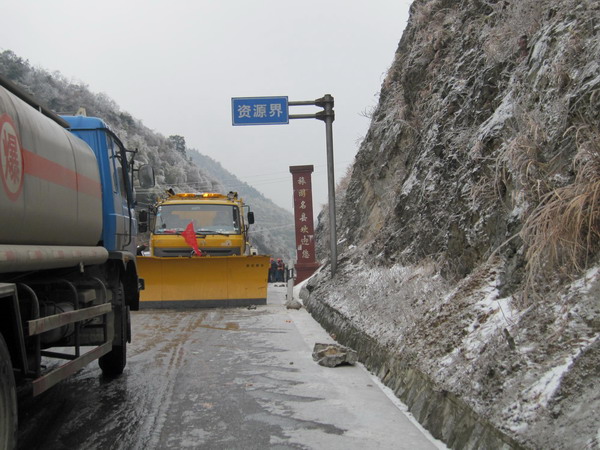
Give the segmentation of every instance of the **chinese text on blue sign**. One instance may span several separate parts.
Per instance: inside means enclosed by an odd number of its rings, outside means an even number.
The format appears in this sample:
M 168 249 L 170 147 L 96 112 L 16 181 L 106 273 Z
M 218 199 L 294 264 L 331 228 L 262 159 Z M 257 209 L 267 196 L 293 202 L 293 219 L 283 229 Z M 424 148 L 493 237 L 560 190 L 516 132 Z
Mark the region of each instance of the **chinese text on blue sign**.
M 289 124 L 288 101 L 288 97 L 242 97 L 240 98 L 232 98 L 232 111 L 233 125 L 255 125 L 278 124 Z

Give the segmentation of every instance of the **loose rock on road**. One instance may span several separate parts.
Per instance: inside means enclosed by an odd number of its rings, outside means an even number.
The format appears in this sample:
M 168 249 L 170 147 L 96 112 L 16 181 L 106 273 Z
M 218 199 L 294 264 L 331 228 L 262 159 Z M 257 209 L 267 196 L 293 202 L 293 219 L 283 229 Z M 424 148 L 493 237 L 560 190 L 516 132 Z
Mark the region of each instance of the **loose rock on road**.
M 311 354 L 315 342 L 334 342 L 305 310 L 288 310 L 284 306 L 286 287 L 269 286 L 268 304 L 252 310 L 244 308 L 176 311 L 144 310 L 132 314 L 133 341 L 128 348 L 128 363 L 123 376 L 113 380 L 104 380 L 95 362 L 41 396 L 26 402 L 20 408 L 19 448 L 26 449 L 274 449 L 426 449 L 445 448 L 425 433 L 382 391 L 372 376 L 361 366 L 322 367 L 313 361 Z

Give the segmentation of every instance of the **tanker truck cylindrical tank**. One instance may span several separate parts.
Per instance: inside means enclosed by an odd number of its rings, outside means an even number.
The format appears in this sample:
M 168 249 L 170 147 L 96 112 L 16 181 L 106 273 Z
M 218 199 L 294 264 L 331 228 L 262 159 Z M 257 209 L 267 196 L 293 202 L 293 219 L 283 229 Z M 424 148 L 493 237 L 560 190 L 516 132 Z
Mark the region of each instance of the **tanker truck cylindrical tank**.
M 94 246 L 100 241 L 102 228 L 102 203 L 99 170 L 95 155 L 86 143 L 3 88 L 0 89 L 0 244 L 17 244 L 67 246 Z

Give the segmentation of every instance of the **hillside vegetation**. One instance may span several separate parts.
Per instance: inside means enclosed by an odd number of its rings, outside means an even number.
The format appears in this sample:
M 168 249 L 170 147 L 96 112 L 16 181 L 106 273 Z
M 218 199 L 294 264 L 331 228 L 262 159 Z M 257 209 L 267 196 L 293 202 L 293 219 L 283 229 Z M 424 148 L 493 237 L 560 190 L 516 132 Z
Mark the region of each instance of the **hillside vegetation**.
M 409 21 L 383 85 L 371 125 L 357 155 L 346 191 L 339 193 L 339 269 L 333 278 L 326 268 L 309 282 L 304 296 L 308 309 L 342 317 L 344 325 L 332 330 L 345 342 L 362 347 L 362 359 L 382 376 L 425 425 L 454 448 L 485 448 L 477 431 L 491 425 L 504 446 L 538 448 L 599 448 L 600 400 L 600 238 L 600 2 L 593 0 L 414 0 Z M 447 412 L 443 417 L 432 406 L 463 404 L 478 417 L 477 425 Z M 413 389 L 417 378 L 439 396 L 431 406 Z
M 103 93 L 97 94 L 91 92 L 84 83 L 70 81 L 58 72 L 52 73 L 34 66 L 11 51 L 0 52 L 0 73 L 30 94 L 43 105 L 59 114 L 75 114 L 83 111 L 87 116 L 101 117 L 120 138 L 129 150 L 138 150 L 136 161 L 153 165 L 156 175 L 157 187 L 149 192 L 138 189 L 138 207 L 143 208 L 156 199 L 157 195 L 170 188 L 178 192 L 219 192 L 238 191 L 255 212 L 257 223 L 251 231 L 251 240 L 261 254 L 272 254 L 290 261 L 295 257 L 293 235 L 293 217 L 291 213 L 279 207 L 250 186 L 242 182 L 215 161 L 192 148 L 187 148 L 184 136 L 164 136 L 144 126 L 142 121 L 121 110 L 115 101 Z

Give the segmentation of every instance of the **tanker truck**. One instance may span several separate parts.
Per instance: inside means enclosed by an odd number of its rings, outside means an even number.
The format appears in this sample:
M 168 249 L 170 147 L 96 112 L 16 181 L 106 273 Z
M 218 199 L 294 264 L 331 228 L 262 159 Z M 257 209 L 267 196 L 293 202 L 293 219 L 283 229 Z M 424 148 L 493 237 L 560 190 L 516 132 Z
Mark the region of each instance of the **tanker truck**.
M 135 258 L 137 228 L 132 189 L 133 158 L 115 134 L 98 118 L 75 116 L 59 116 L 41 106 L 30 96 L 0 76 L 0 445 L 0 449 L 15 447 L 17 426 L 17 398 L 40 394 L 94 360 L 98 360 L 103 374 L 112 377 L 122 373 L 126 364 L 126 344 L 131 340 L 129 312 L 139 308 L 139 291 L 143 283 L 138 276 Z M 153 183 L 153 169 L 141 167 L 138 174 L 148 186 Z
M 141 308 L 201 307 L 224 307 L 257 305 L 266 304 L 270 256 L 258 255 L 250 245 L 248 234 L 250 225 L 254 223 L 254 215 L 234 191 L 224 194 L 210 192 L 200 193 L 176 193 L 171 190 L 166 197 L 158 201 L 153 207 L 148 255 L 138 257 L 139 272 L 145 281 L 145 289 L 141 295 Z

